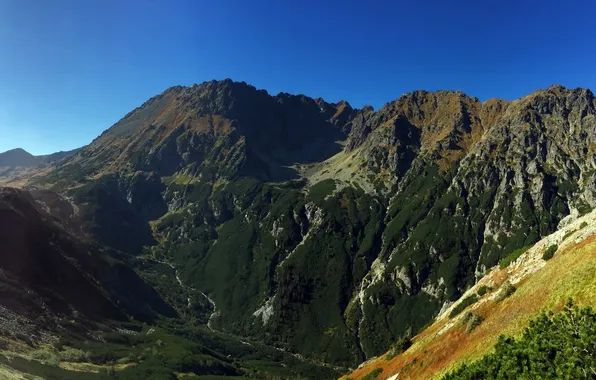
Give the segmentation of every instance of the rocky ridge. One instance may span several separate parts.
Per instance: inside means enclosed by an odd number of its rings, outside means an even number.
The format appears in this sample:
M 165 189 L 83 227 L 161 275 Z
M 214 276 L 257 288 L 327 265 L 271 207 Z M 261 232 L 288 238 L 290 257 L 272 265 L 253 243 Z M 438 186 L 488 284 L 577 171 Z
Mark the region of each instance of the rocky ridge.
M 184 283 L 208 295 L 218 306 L 218 317 L 210 320 L 210 325 L 236 334 L 255 337 L 305 355 L 317 356 L 328 362 L 350 366 L 382 352 L 409 329 L 417 329 L 436 316 L 510 252 L 532 244 L 556 230 L 565 216 L 584 214 L 596 205 L 596 119 L 596 102 L 591 91 L 553 86 L 512 102 L 493 99 L 483 102 L 457 91 L 411 92 L 375 111 L 370 107 L 355 110 L 345 102 L 333 104 L 299 95 L 272 95 L 248 85 L 227 80 L 186 87 L 173 87 L 130 113 L 81 151 L 65 161 L 35 185 L 48 186 L 73 200 L 87 224 L 84 229 L 102 244 L 133 254 L 144 254 L 174 262 Z

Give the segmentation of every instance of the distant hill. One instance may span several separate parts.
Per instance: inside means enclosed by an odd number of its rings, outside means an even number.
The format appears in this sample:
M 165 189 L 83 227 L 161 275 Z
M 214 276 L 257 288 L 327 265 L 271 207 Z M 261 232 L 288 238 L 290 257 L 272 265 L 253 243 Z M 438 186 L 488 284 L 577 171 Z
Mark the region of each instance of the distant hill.
M 21 167 L 35 167 L 41 165 L 46 165 L 54 163 L 77 152 L 79 149 L 57 152 L 52 154 L 46 155 L 35 156 L 21 148 L 16 148 L 0 154 L 0 167 L 8 167 L 12 168 Z

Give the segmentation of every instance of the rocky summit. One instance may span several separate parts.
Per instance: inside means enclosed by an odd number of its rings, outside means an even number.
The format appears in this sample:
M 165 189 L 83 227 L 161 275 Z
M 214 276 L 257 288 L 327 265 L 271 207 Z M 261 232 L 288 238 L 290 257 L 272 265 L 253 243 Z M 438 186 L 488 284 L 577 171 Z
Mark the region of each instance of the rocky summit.
M 355 110 L 346 102 L 331 103 L 301 95 L 280 94 L 272 96 L 245 83 L 223 80 L 169 89 L 135 109 L 84 148 L 28 182 L 27 186 L 48 211 L 78 234 L 113 252 L 147 278 L 176 312 L 218 331 L 279 347 L 311 361 L 349 368 L 384 352 L 401 337 L 428 324 L 511 252 L 534 244 L 570 220 L 590 212 L 596 204 L 596 101 L 591 90 L 552 86 L 514 101 L 493 99 L 482 101 L 457 91 L 414 91 L 376 110 L 370 107 Z M 155 265 L 167 265 L 175 270 L 154 277 Z M 173 292 L 173 282 L 183 286 Z

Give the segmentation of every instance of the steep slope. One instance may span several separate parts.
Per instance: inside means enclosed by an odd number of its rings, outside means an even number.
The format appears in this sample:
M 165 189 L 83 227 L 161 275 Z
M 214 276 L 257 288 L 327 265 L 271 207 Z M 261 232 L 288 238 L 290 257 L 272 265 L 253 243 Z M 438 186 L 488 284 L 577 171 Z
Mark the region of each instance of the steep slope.
M 129 315 L 141 320 L 150 320 L 160 315 L 175 316 L 174 310 L 162 301 L 156 292 L 142 281 L 132 269 L 122 263 L 104 256 L 98 247 L 74 237 L 62 227 L 58 221 L 39 211 L 29 193 L 9 188 L 0 188 L 0 257 L 2 306 L 34 320 L 53 314 L 56 318 L 71 317 L 78 314 L 93 320 L 128 320 Z
M 570 296 L 579 305 L 596 306 L 596 279 L 594 275 L 596 268 L 596 211 L 574 221 L 538 242 L 503 269 L 496 267 L 471 288 L 451 307 L 445 310 L 432 324 L 413 339 L 413 345 L 401 354 L 395 355 L 390 352 L 365 364 L 346 376 L 355 380 L 375 371 L 379 374 L 376 379 L 401 379 L 438 378 L 463 363 L 473 362 L 492 350 L 500 335 L 516 336 L 521 334 L 532 319 L 536 318 L 542 310 L 560 310 Z M 555 253 L 553 257 L 544 256 L 549 249 Z M 471 296 L 475 301 L 469 302 Z
M 61 172 L 93 176 L 114 172 L 143 170 L 154 172 L 160 176 L 169 176 L 177 172 L 183 172 L 191 176 L 212 180 L 240 175 L 247 175 L 263 179 L 286 179 L 297 176 L 287 166 L 302 162 L 313 162 L 328 158 L 342 149 L 335 141 L 345 139 L 345 133 L 336 125 L 346 118 L 345 114 L 351 109 L 347 103 L 340 103 L 338 107 L 300 95 L 296 96 L 282 93 L 274 97 L 245 83 L 233 82 L 229 80 L 214 81 L 188 87 L 173 87 L 134 110 L 105 132 L 71 160 Z
M 303 377 L 307 374 L 323 379 L 335 378 L 338 374 L 334 369 L 315 365 L 271 347 L 239 340 L 235 337 L 210 331 L 205 327 L 196 327 L 191 318 L 183 319 L 130 267 L 115 258 L 126 259 L 125 255 L 101 247 L 69 232 L 63 224 L 40 208 L 55 212 L 67 210 L 66 201 L 46 191 L 35 194 L 41 201 L 36 203 L 28 192 L 11 188 L 0 188 L 0 308 L 0 377 L 55 379 L 93 379 L 97 380 L 120 379 L 175 379 L 179 376 L 245 376 L 249 378 L 281 377 L 290 379 Z
M 421 145 L 400 181 L 392 188 L 379 257 L 373 266 L 374 270 L 364 280 L 359 294 L 352 302 L 358 304 L 360 327 L 364 348 L 369 356 L 381 353 L 375 347 L 388 347 L 390 340 L 406 332 L 405 326 L 418 327 L 415 321 L 427 318 L 455 298 L 501 258 L 516 249 L 533 243 L 557 229 L 558 222 L 569 213 L 585 213 L 594 206 L 595 183 L 593 150 L 596 129 L 593 94 L 587 90 L 568 90 L 554 86 L 511 103 L 506 108 L 488 100 L 475 115 L 482 115 L 486 106 L 489 110 L 486 125 L 468 121 L 484 119 L 457 108 L 453 112 L 431 107 L 437 114 L 444 112 L 454 117 L 453 123 L 446 117 L 433 118 L 420 129 L 421 140 L 439 142 L 429 146 Z M 450 131 L 444 139 L 424 138 L 438 124 Z M 389 161 L 371 162 L 369 168 L 383 170 Z M 384 128 L 377 127 L 367 140 L 383 132 Z M 468 135 L 460 131 L 468 131 L 475 143 L 465 144 Z M 449 166 L 441 165 L 445 160 L 454 157 Z M 394 146 L 408 146 L 404 141 L 399 140 Z M 376 152 L 374 147 L 364 151 L 369 154 Z M 399 153 L 395 152 L 386 155 L 391 158 Z M 450 94 L 462 100 L 461 94 Z M 474 133 L 475 128 L 485 132 Z M 418 129 L 413 125 L 412 134 Z
M 75 202 L 86 231 L 103 244 L 126 252 L 175 265 L 182 282 L 206 294 L 216 306 L 209 319 L 210 327 L 253 337 L 323 361 L 350 366 L 383 352 L 408 330 L 417 330 L 446 308 L 505 256 L 556 231 L 561 220 L 569 214 L 585 214 L 596 204 L 595 179 L 596 102 L 591 91 L 553 86 L 512 102 L 489 100 L 485 102 L 451 91 L 409 93 L 375 112 L 370 106 L 356 111 L 346 103 L 330 104 L 319 99 L 281 94 L 274 97 L 245 84 L 226 81 L 170 89 L 136 109 L 82 150 L 37 182 L 36 186 L 50 186 Z

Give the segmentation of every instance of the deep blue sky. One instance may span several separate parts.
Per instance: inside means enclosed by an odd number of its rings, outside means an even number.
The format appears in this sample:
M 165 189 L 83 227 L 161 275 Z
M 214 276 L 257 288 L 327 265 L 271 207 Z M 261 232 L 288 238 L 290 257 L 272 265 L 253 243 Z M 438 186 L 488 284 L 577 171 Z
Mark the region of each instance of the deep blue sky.
M 37 155 L 85 145 L 132 109 L 172 85 L 199 83 L 206 80 L 230 78 L 250 83 L 273 94 L 283 91 L 323 97 L 329 101 L 348 100 L 354 107 L 370 103 L 377 108 L 411 90 L 458 89 L 483 100 L 493 97 L 514 99 L 554 83 L 572 87 L 596 87 L 595 1 L 479 1 L 435 0 L 381 1 L 312 1 L 94 0 L 0 0 L 0 151 L 20 146 Z

